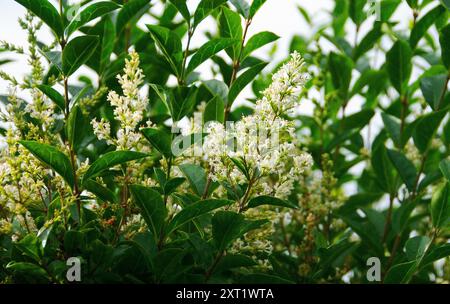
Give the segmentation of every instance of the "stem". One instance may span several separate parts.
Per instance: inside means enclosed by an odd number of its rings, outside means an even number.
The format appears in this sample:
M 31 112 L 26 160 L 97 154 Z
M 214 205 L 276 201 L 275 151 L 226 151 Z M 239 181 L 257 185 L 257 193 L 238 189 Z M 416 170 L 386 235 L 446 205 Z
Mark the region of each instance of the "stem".
M 387 234 L 388 236 L 389 229 L 391 222 L 393 206 L 394 199 L 394 195 L 391 194 L 390 196 L 390 200 L 389 207 L 388 211 L 384 228 L 384 230 L 382 242 L 384 243 L 386 240 Z
M 78 198 L 80 193 L 78 185 L 77 176 L 77 172 L 76 174 L 77 167 L 75 153 L 71 144 L 69 140 L 66 144 L 68 147 L 70 156 L 70 160 L 72 168 L 74 179 L 74 194 L 76 198 L 77 209 L 79 217 L 79 221 L 81 222 L 81 203 Z M 64 84 L 65 114 L 64 112 L 65 118 L 65 123 L 67 127 L 70 110 L 70 104 L 68 84 L 68 77 L 64 76 L 63 84 Z M 61 42 L 60 43 L 61 49 L 63 52 L 66 45 L 66 41 L 63 35 Z M 62 9 L 62 1 L 60 0 L 61 15 L 63 14 Z
M 402 106 L 401 111 L 401 120 L 400 133 L 400 137 L 401 141 L 403 137 L 403 133 L 405 125 L 405 121 L 407 113 L 406 114 L 408 107 L 408 100 L 406 96 L 402 96 L 401 99 Z
M 244 209 L 246 203 L 249 197 L 251 191 L 252 185 L 253 187 L 254 181 L 252 177 L 249 181 L 246 191 L 243 198 L 242 199 L 239 208 L 239 213 L 241 213 Z
M 246 22 L 244 30 L 240 49 L 239 54 L 236 60 L 233 64 L 233 68 L 231 77 L 229 87 L 231 87 L 237 77 L 237 74 L 239 70 L 241 62 L 241 59 L 246 39 L 247 33 L 252 21 L 252 19 L 247 19 Z M 228 103 L 225 110 L 225 115 L 224 124 L 227 120 L 230 112 L 231 107 Z
M 224 256 L 225 252 L 226 251 L 222 251 L 220 252 L 219 252 L 210 268 L 209 268 L 205 274 L 205 283 L 209 280 L 213 272 L 217 266 L 222 257 Z
M 428 151 L 426 151 L 422 159 L 419 171 L 417 174 L 414 184 L 412 195 L 412 197 L 413 201 L 416 197 L 418 189 L 419 179 L 420 181 L 420 176 L 422 173 L 424 169 L 425 163 L 427 159 L 428 155 Z
M 188 38 L 186 48 L 184 54 L 182 66 L 181 77 L 182 78 L 178 80 L 179 84 L 184 84 L 185 82 L 186 75 L 185 74 L 186 69 L 187 59 L 189 55 L 189 49 L 192 37 L 193 37 L 194 31 L 193 29 L 189 28 L 188 31 Z

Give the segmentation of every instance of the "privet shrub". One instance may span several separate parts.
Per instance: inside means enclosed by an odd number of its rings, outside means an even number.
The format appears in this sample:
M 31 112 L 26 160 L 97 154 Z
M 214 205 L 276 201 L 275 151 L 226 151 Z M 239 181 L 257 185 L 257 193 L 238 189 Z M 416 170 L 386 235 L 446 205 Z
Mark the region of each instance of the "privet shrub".
M 412 14 L 400 18 L 411 22 L 404 27 L 393 17 L 402 0 L 387 0 L 368 4 L 365 0 L 336 1 L 328 22 L 320 24 L 301 6 L 298 14 L 309 25 L 308 36 L 293 36 L 290 56 L 272 72 L 263 71 L 267 63 L 252 55 L 254 51 L 280 38 L 267 30 L 250 37 L 248 29 L 265 0 L 201 0 L 193 4 L 184 0 L 72 1 L 14 0 L 29 10 L 19 23 L 28 34 L 28 47 L 2 41 L 1 50 L 27 56 L 30 73 L 23 81 L 1 71 L 0 76 L 9 83 L 8 93 L 1 96 L 2 108 L 0 170 L 0 278 L 1 282 L 67 283 L 70 261 L 80 261 L 81 282 L 212 283 L 252 283 L 383 282 L 387 283 L 448 282 L 450 274 L 450 245 L 448 241 L 450 217 L 450 135 L 449 108 L 450 34 L 448 1 L 406 1 Z M 52 29 L 54 43 L 42 44 L 38 36 L 42 26 Z M 242 91 L 251 84 L 255 98 L 243 103 Z M 207 42 L 198 48 L 191 47 L 191 40 L 205 34 Z M 197 30 L 207 16 L 213 27 L 204 32 Z M 199 73 L 199 67 L 208 60 L 212 73 Z M 298 110 L 308 104 L 313 105 L 312 115 Z M 162 4 L 164 11 L 156 13 L 153 4 Z

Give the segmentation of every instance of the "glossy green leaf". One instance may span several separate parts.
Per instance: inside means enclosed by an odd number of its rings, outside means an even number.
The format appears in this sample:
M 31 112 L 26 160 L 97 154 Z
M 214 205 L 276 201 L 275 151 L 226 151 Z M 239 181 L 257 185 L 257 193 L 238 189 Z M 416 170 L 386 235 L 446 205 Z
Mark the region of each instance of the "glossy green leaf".
M 436 22 L 442 14 L 446 13 L 446 9 L 442 6 L 439 5 L 430 11 L 419 20 L 415 24 L 411 32 L 410 39 L 410 46 L 414 49 L 417 45 L 420 40 L 425 34 L 429 28 Z
M 99 43 L 99 38 L 96 36 L 80 36 L 73 39 L 66 45 L 62 54 L 62 70 L 66 77 L 70 76 L 79 69 L 82 65 L 86 63 L 93 54 L 95 50 Z
M 146 128 L 141 130 L 141 131 L 144 136 L 151 144 L 154 148 L 160 152 L 163 156 L 167 157 L 171 157 L 172 155 L 172 145 L 171 136 L 167 133 L 159 129 L 151 128 Z
M 188 180 L 191 187 L 197 195 L 202 196 L 204 193 L 206 187 L 207 179 L 206 174 L 203 168 L 197 165 L 193 164 L 181 164 L 183 165 L 179 165 L 180 170 L 181 170 Z
M 70 187 L 73 187 L 75 179 L 73 173 L 72 166 L 68 157 L 63 153 L 56 148 L 47 144 L 44 144 L 33 141 L 23 141 L 23 140 L 19 142 L 26 148 L 37 158 L 42 162 L 53 169 L 56 172 L 63 177 Z
M 431 200 L 430 209 L 431 216 L 433 224 L 436 228 L 441 228 L 449 223 L 450 217 L 450 185 L 447 181 L 438 187 L 434 192 Z
M 393 164 L 409 191 L 414 191 L 414 188 L 417 175 L 416 169 L 412 162 L 402 153 L 394 150 L 386 150 L 389 158 Z
M 132 19 L 145 13 L 149 9 L 151 0 L 128 0 L 123 6 L 120 10 L 117 17 L 116 24 L 116 32 L 119 34 L 124 30 L 127 25 Z
M 149 188 L 143 186 L 137 185 L 131 185 L 130 190 L 135 200 L 136 205 L 140 208 L 141 214 L 154 237 L 156 242 L 158 241 L 164 225 L 168 212 L 161 195 L 157 192 Z
M 196 69 L 199 66 L 208 59 L 215 55 L 219 52 L 237 43 L 239 40 L 228 38 L 218 38 L 209 41 L 200 47 L 196 53 L 192 57 L 190 61 L 186 70 L 186 75 L 188 75 Z
M 446 115 L 448 111 L 444 109 L 440 111 L 431 113 L 424 116 L 420 117 L 414 132 L 413 136 L 414 142 L 419 151 L 423 153 L 427 150 L 431 141 L 433 137 L 436 133 L 442 120 Z
M 244 18 L 248 18 L 250 9 L 250 7 L 247 0 L 230 0 L 231 3 L 236 9 Z
M 119 202 L 116 194 L 106 187 L 92 179 L 88 179 L 83 181 L 83 187 L 90 192 L 94 194 L 101 200 L 105 202 L 115 203 Z
M 227 2 L 227 0 L 201 0 L 201 1 L 197 7 L 195 12 L 194 15 L 194 20 L 193 27 L 196 28 L 200 23 L 203 20 L 209 15 L 211 14 L 211 12 L 223 4 Z
M 114 2 L 108 1 L 102 1 L 100 2 L 94 3 L 90 5 L 77 14 L 66 28 L 66 36 L 68 37 L 74 32 L 82 26 L 90 21 L 109 13 L 121 7 Z
M 253 1 L 250 7 L 249 14 L 249 18 L 251 19 L 255 16 L 257 12 L 263 5 L 266 1 L 267 0 L 253 0 Z
M 439 75 L 434 75 L 426 77 L 420 79 L 420 87 L 423 95 L 426 101 L 430 106 L 434 110 L 438 110 L 443 95 L 447 89 L 447 74 L 437 74 Z
M 169 224 L 167 228 L 166 233 L 168 235 L 179 228 L 183 225 L 195 219 L 216 209 L 229 205 L 234 202 L 227 200 L 208 199 L 210 200 L 202 200 L 192 204 L 186 207 L 177 214 L 172 220 Z
M 224 122 L 224 111 L 225 107 L 224 103 L 220 97 L 216 96 L 215 96 L 207 103 L 203 116 L 203 122 L 206 123 L 210 121 L 216 121 L 222 123 Z
M 248 69 L 239 76 L 233 84 L 230 89 L 228 99 L 228 105 L 230 108 L 232 104 L 235 100 L 239 94 L 267 65 L 268 64 L 266 62 L 262 62 Z
M 441 29 L 440 33 L 439 34 L 439 39 L 441 47 L 441 53 L 442 61 L 448 70 L 450 70 L 450 56 L 447 55 L 450 54 L 450 24 L 448 24 L 448 25 Z
M 407 85 L 411 74 L 412 68 L 412 53 L 411 49 L 409 45 L 406 41 L 402 40 L 397 40 L 389 51 L 386 55 L 386 67 L 388 72 L 389 78 L 392 84 L 399 94 L 402 96 L 405 94 Z
M 351 59 L 347 56 L 331 52 L 329 56 L 329 70 L 332 77 L 333 85 L 339 92 L 341 98 L 345 100 L 347 98 L 351 77 L 353 67 L 353 63 Z
M 63 96 L 57 91 L 51 87 L 47 85 L 38 85 L 37 88 L 55 103 L 55 104 L 60 110 L 64 112 L 65 110 L 65 100 Z
M 449 159 L 445 159 L 440 162 L 439 167 L 443 175 L 447 180 L 449 183 L 450 181 L 450 161 Z
M 246 220 L 244 216 L 240 214 L 234 212 L 226 211 L 218 211 L 212 219 L 212 233 L 214 241 L 216 247 L 219 252 L 226 250 L 232 243 L 232 242 L 241 237 L 246 233 L 250 231 L 258 228 L 269 221 L 265 220 L 260 220 L 252 221 Z
M 280 199 L 275 197 L 268 196 L 262 195 L 264 196 L 258 196 L 250 200 L 247 205 L 248 208 L 254 208 L 263 205 L 267 205 L 283 207 L 294 209 L 298 209 L 298 206 L 293 203 L 289 201 Z
M 80 137 L 83 133 L 82 134 L 82 129 L 85 128 L 83 116 L 83 114 L 79 106 L 77 105 L 71 109 L 68 120 L 67 125 L 67 135 L 69 142 L 74 149 L 76 150 L 79 142 L 80 142 Z
M 271 32 L 265 31 L 256 34 L 249 39 L 244 48 L 243 51 L 242 55 L 241 60 L 243 60 L 249 56 L 250 56 L 252 52 L 266 45 L 279 39 L 281 37 Z
M 180 71 L 180 65 L 182 58 L 182 46 L 180 38 L 173 32 L 167 28 L 161 26 L 148 24 L 146 25 L 150 32 L 151 37 L 155 42 L 169 64 L 172 70 L 175 75 L 179 75 Z
M 185 0 L 169 0 L 176 8 L 178 11 L 187 22 L 190 23 L 191 16 Z
M 64 28 L 62 20 L 57 10 L 49 1 L 45 0 L 14 0 L 32 12 L 37 16 L 53 30 L 57 36 L 61 38 L 63 36 Z
M 103 20 L 103 24 L 104 24 L 102 40 L 101 44 L 100 67 L 100 71 L 103 72 L 110 63 L 111 56 L 113 52 L 116 38 L 116 33 L 114 25 L 111 17 L 107 16 Z
M 105 154 L 98 159 L 90 166 L 86 172 L 83 177 L 83 184 L 87 180 L 95 177 L 102 173 L 103 171 L 118 165 L 124 164 L 124 163 L 144 158 L 149 155 L 143 153 L 131 151 L 113 151 Z

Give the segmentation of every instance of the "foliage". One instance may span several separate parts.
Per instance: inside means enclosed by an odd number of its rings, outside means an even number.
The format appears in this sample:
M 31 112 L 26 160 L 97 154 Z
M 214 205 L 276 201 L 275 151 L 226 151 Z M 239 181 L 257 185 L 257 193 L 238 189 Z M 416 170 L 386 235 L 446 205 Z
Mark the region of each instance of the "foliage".
M 66 283 L 67 258 L 78 257 L 81 261 L 82 283 L 219 283 L 252 282 L 312 283 L 333 282 L 367 283 L 367 259 L 378 256 L 384 283 L 448 282 L 450 278 L 449 244 L 450 222 L 450 95 L 447 91 L 450 77 L 450 42 L 449 7 L 442 1 L 407 1 L 413 20 L 405 29 L 394 17 L 401 0 L 384 0 L 377 12 L 365 1 L 336 1 L 326 24 L 315 24 L 310 13 L 299 5 L 299 15 L 309 27 L 307 36 L 297 34 L 290 43 L 291 56 L 269 72 L 266 62 L 255 56 L 255 51 L 274 42 L 280 37 L 266 30 L 249 37 L 251 22 L 266 0 L 201 0 L 195 8 L 186 0 L 142 0 L 82 1 L 82 5 L 46 0 L 14 0 L 29 11 L 19 22 L 28 35 L 28 49 L 1 41 L 0 65 L 11 64 L 4 51 L 27 56 L 31 73 L 22 81 L 0 70 L 0 76 L 9 83 L 9 94 L 0 96 L 2 142 L 0 158 L 0 281 L 7 283 Z M 207 42 L 195 50 L 191 45 L 205 21 L 216 25 L 204 33 Z M 39 41 L 39 31 L 43 25 L 51 29 L 55 42 L 47 46 Z M 243 103 L 242 92 L 250 85 L 255 97 Z M 314 111 L 307 115 L 300 109 L 310 103 Z M 202 71 L 208 65 L 213 77 L 207 79 Z M 255 145 L 250 138 L 269 135 Z M 161 12 L 154 10 L 156 1 L 163 7 Z M 85 76 L 87 66 L 96 76 Z M 79 6 L 74 18 L 67 15 Z M 150 17 L 151 25 L 139 22 Z M 277 146 L 270 143 L 276 134 Z M 223 150 L 231 144 L 236 150 Z

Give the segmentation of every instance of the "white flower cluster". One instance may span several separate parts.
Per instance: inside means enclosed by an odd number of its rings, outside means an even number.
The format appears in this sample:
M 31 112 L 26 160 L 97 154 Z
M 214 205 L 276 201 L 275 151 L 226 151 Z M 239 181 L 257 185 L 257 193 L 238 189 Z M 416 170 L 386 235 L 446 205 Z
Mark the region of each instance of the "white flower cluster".
M 106 140 L 108 144 L 116 145 L 119 150 L 137 149 L 142 137 L 140 133 L 135 130 L 143 118 L 144 112 L 148 105 L 148 99 L 139 95 L 139 87 L 143 82 L 143 72 L 139 67 L 140 62 L 138 54 L 134 50 L 130 52 L 130 60 L 127 59 L 124 70 L 124 74 L 117 77 L 122 88 L 123 92 L 123 96 L 118 95 L 115 91 L 111 91 L 108 95 L 107 99 L 114 108 L 114 118 L 121 124 L 115 138 L 110 135 L 111 130 L 110 123 L 102 119 L 99 121 L 93 120 L 92 125 L 96 136 L 101 140 Z
M 312 166 L 312 159 L 310 155 L 299 150 L 296 144 L 295 128 L 291 122 L 280 116 L 298 104 L 298 94 L 308 77 L 303 71 L 303 61 L 298 53 L 294 53 L 290 61 L 283 66 L 273 77 L 273 84 L 263 92 L 263 98 L 258 101 L 254 114 L 243 118 L 234 124 L 228 122 L 226 126 L 216 122 L 210 123 L 208 127 L 203 149 L 211 169 L 210 175 L 213 180 L 228 181 L 234 183 L 239 183 L 245 181 L 254 182 L 265 176 L 278 176 L 276 185 L 262 181 L 263 193 L 270 193 L 283 198 L 290 193 L 294 182 L 308 169 Z
M 300 93 L 306 82 L 309 78 L 309 74 L 304 73 L 304 61 L 300 54 L 296 51 L 291 54 L 291 59 L 278 70 L 272 77 L 272 84 L 263 92 L 263 96 L 261 100 L 257 101 L 255 111 L 257 113 L 262 117 L 273 118 L 292 110 L 298 103 L 298 98 Z

